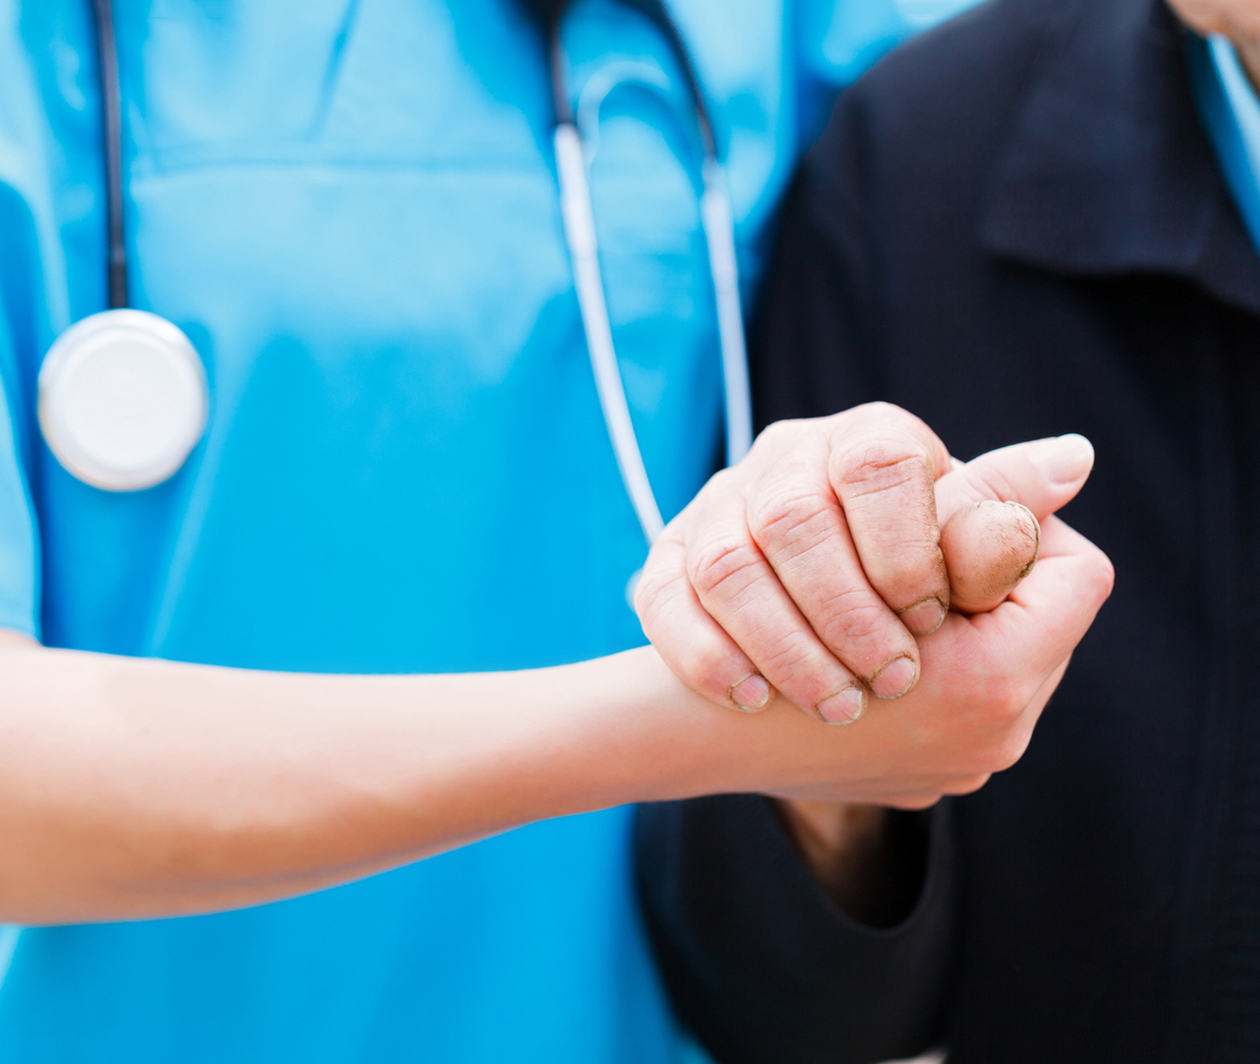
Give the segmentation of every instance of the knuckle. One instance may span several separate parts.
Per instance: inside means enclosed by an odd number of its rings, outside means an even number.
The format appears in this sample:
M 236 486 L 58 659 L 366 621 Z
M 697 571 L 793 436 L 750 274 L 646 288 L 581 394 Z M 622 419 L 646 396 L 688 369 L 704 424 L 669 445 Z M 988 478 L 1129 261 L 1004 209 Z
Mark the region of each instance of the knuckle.
M 719 539 L 703 545 L 688 563 L 687 574 L 693 587 L 702 599 L 717 596 L 732 596 L 737 594 L 752 582 L 763 561 L 755 545 L 745 540 L 733 539 Z
M 1031 733 L 1026 730 L 1010 727 L 991 734 L 985 740 L 977 745 L 970 756 L 956 767 L 960 776 L 981 776 L 1005 771 L 1015 765 L 1023 756 L 1031 740 Z
M 1024 685 L 1012 677 L 1004 676 L 994 682 L 989 693 L 988 703 L 990 719 L 1000 727 L 1008 726 L 1018 719 L 1028 704 L 1029 694 Z
M 794 632 L 788 632 L 770 641 L 766 647 L 764 654 L 755 656 L 766 678 L 777 687 L 796 687 L 800 684 L 791 682 L 793 677 L 810 676 L 820 671 L 816 664 L 809 642 Z
M 1016 730 L 1010 730 L 992 747 L 990 760 L 991 764 L 990 771 L 998 772 L 1008 770 L 1018 763 L 1026 751 L 1032 736 Z
M 650 629 L 656 625 L 662 611 L 667 608 L 668 594 L 666 586 L 657 574 L 650 574 L 645 570 L 635 589 L 633 603 L 634 609 L 647 635 L 651 638 L 652 634 Z
M 822 604 L 822 618 L 819 624 L 819 635 L 825 644 L 835 649 L 850 648 L 877 640 L 885 634 L 889 615 L 887 609 L 881 602 L 877 602 L 863 589 L 848 588 L 834 595 Z
M 754 448 L 762 451 L 776 449 L 776 445 L 785 441 L 795 431 L 800 430 L 795 421 L 784 420 L 775 422 L 764 428 L 755 441 Z
M 862 405 L 854 409 L 853 413 L 866 419 L 877 420 L 881 422 L 907 422 L 912 416 L 903 408 L 890 402 L 882 400 L 876 400 Z
M 663 658 L 673 661 L 685 660 L 693 655 L 698 640 L 692 626 L 686 623 L 690 619 L 684 610 L 674 608 L 678 597 L 671 596 L 654 600 L 638 613 L 640 625 L 646 637 L 658 650 Z
M 1039 685 L 1034 675 L 1026 675 L 1026 670 L 1002 656 L 996 650 L 980 657 L 968 666 L 968 687 L 979 694 L 983 715 L 990 727 L 998 729 L 1008 727 L 1021 717 L 1031 701 Z
M 853 679 L 842 667 L 820 653 L 811 639 L 788 633 L 770 641 L 749 655 L 769 684 L 789 701 L 811 715 L 819 701 Z
M 1003 501 L 1019 500 L 1023 494 L 1016 482 L 1004 468 L 996 462 L 985 463 L 978 471 L 981 490 L 979 497 Z
M 1094 579 L 1100 599 L 1104 601 L 1108 598 L 1114 589 L 1115 583 L 1115 571 L 1114 566 L 1109 557 L 1100 549 L 1095 548 L 1094 563 L 1095 570 Z
M 891 490 L 921 480 L 930 474 L 930 457 L 920 442 L 911 435 L 885 435 L 864 439 L 841 451 L 837 457 L 834 472 L 835 479 L 852 493 L 860 495 Z
M 808 419 L 786 419 L 772 423 L 760 432 L 753 444 L 752 452 L 758 458 L 768 458 L 774 455 L 792 451 L 805 437 L 817 432 L 817 421 Z
M 926 537 L 921 540 L 902 543 L 895 552 L 879 552 L 863 563 L 867 577 L 886 599 L 913 604 L 939 588 L 942 595 L 948 588 L 940 588 L 944 571 L 944 558 L 938 537 Z
M 684 683 L 689 687 L 714 701 L 724 701 L 732 684 L 742 677 L 732 675 L 739 670 L 739 656 L 730 652 L 717 640 L 704 640 L 698 644 L 688 645 L 685 658 L 680 659 L 680 669 Z
M 681 557 L 672 558 L 668 561 L 655 549 L 649 556 L 635 588 L 633 600 L 634 609 L 650 639 L 653 635 L 648 629 L 656 624 L 662 616 L 668 614 L 685 590 Z
M 738 682 L 747 671 L 741 668 L 741 655 L 717 637 L 702 636 L 681 641 L 660 640 L 655 643 L 660 654 L 676 677 L 689 689 L 715 703 L 726 703 L 732 684 Z
M 739 492 L 742 480 L 745 473 L 740 466 L 724 468 L 713 474 L 700 490 L 692 504 L 688 507 L 689 511 L 698 504 L 702 505 L 710 502 L 715 498 Z
M 754 540 L 768 548 L 780 546 L 808 547 L 819 540 L 826 532 L 833 506 L 817 492 L 776 491 L 759 497 L 751 502 L 749 508 L 749 523 Z

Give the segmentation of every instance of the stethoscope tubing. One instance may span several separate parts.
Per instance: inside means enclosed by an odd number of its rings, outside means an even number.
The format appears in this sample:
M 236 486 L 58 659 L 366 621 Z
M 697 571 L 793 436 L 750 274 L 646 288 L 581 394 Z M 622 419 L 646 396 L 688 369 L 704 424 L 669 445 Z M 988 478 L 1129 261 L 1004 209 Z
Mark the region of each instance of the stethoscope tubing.
M 560 195 L 562 224 L 571 260 L 584 335 L 603 414 L 621 476 L 647 543 L 654 543 L 664 530 L 664 521 L 650 481 L 634 427 L 613 340 L 599 258 L 598 240 L 580 126 L 569 100 L 566 65 L 558 19 L 551 23 L 549 57 L 556 126 L 553 138 Z M 732 203 L 708 108 L 694 67 L 677 27 L 660 0 L 643 0 L 633 5 L 654 21 L 666 39 L 689 91 L 704 155 L 700 215 L 714 289 L 724 394 L 727 465 L 737 463 L 751 448 L 753 433 L 749 372 Z
M 642 456 L 617 357 L 599 258 L 599 247 L 580 126 L 569 102 L 565 57 L 561 47 L 559 17 L 551 21 L 548 53 L 555 111 L 554 145 L 563 229 L 570 257 L 584 335 L 601 408 L 620 475 L 647 543 L 660 537 L 665 524 Z M 693 104 L 704 158 L 700 214 L 714 288 L 723 382 L 728 465 L 739 460 L 751 446 L 753 432 L 747 358 L 732 206 L 710 116 L 696 72 L 679 31 L 661 0 L 624 0 L 654 22 L 667 41 Z M 124 206 L 125 172 L 120 79 L 111 0 L 91 0 L 100 84 L 101 132 L 105 172 L 107 241 L 107 289 L 110 309 L 130 307 Z
M 659 538 L 665 526 L 641 453 L 617 359 L 598 256 L 598 244 L 580 136 L 574 123 L 557 124 L 554 137 L 562 217 L 585 338 L 602 413 L 611 441 L 619 471 L 639 523 L 649 544 Z
M 105 161 L 107 234 L 107 296 L 110 309 L 121 309 L 129 306 L 129 284 L 125 234 L 123 138 L 117 44 L 115 39 L 111 0 L 91 0 L 95 33 L 100 88 L 101 134 Z

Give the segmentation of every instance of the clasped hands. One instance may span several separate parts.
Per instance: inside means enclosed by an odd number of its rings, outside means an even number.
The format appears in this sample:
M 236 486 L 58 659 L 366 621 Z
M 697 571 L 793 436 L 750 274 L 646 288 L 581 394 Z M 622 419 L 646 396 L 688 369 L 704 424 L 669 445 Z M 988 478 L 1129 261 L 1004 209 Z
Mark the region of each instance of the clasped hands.
M 1104 553 L 1052 514 L 1078 494 L 1093 465 L 1092 447 L 1077 435 L 1017 444 L 960 465 L 925 423 L 893 405 L 871 404 L 826 418 L 779 423 L 764 431 L 744 462 L 717 475 L 669 526 L 650 554 L 635 600 L 646 633 L 675 674 L 691 689 L 733 710 L 782 714 L 794 706 L 813 718 L 821 754 L 809 769 L 794 761 L 776 781 L 773 765 L 763 767 L 764 790 L 782 797 L 923 808 L 947 794 L 969 793 L 1018 760 L 1073 651 L 1111 590 L 1114 574 Z M 823 737 L 824 724 L 843 725 L 844 745 Z

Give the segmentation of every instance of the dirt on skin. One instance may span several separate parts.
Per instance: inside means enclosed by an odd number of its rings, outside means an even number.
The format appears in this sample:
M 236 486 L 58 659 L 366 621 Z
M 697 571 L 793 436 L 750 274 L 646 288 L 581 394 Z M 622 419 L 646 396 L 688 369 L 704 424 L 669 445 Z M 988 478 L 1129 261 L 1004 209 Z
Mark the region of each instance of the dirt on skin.
M 1040 534 L 1039 524 L 1032 512 L 1019 503 L 985 500 L 955 514 L 941 531 L 941 544 L 950 578 L 952 607 L 966 613 L 984 612 L 997 606 L 1032 569 L 1037 559 Z

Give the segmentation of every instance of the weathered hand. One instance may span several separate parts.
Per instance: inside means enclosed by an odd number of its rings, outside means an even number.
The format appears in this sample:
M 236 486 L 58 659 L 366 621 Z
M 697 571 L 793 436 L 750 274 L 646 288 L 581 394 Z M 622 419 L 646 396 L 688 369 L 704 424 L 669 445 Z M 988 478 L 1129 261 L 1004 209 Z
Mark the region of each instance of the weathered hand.
M 985 609 L 1002 599 L 1032 556 L 994 575 L 994 563 L 976 539 L 976 527 L 989 527 L 1013 550 L 1027 549 L 1034 524 L 1017 508 L 976 510 L 976 503 L 1008 500 L 1025 504 L 1037 517 L 1047 516 L 1076 495 L 1092 466 L 1092 449 L 1080 436 L 1046 440 L 1003 449 L 954 471 L 946 448 L 922 421 L 893 406 L 874 404 L 823 419 L 780 423 L 764 432 L 745 462 L 716 476 L 668 529 L 649 558 L 635 599 L 646 633 L 683 683 L 712 700 L 752 711 L 768 705 L 776 689 L 797 706 L 831 723 L 850 723 L 863 713 L 869 692 L 887 700 L 904 696 L 917 683 L 923 662 L 916 637 L 935 632 L 947 615 L 953 580 L 955 602 L 970 610 Z
M 758 754 L 744 772 L 756 789 L 784 798 L 864 803 L 910 809 L 929 807 L 943 795 L 969 793 L 984 785 L 990 774 L 1011 767 L 1023 754 L 1041 712 L 1062 675 L 1073 652 L 1113 585 L 1111 565 L 1097 548 L 1053 516 L 1042 523 L 1041 558 L 1026 579 L 995 609 L 971 617 L 953 611 L 939 631 L 921 640 L 923 678 L 911 693 L 870 713 L 852 728 L 825 729 L 782 706 L 772 707 L 763 718 L 743 721 L 759 734 Z

